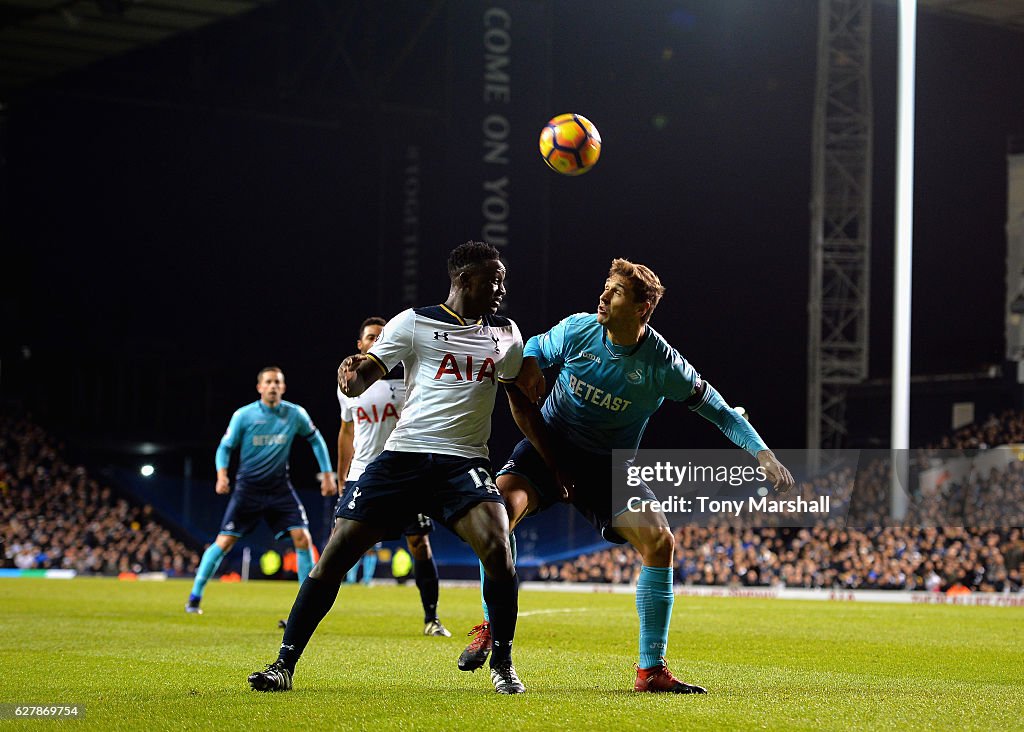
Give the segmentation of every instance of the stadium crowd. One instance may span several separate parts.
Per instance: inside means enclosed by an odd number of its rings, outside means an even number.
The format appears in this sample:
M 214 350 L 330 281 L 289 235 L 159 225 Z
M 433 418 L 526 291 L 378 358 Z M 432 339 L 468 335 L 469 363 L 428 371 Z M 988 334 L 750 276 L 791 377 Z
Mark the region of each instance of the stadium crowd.
M 720 527 L 685 527 L 676 530 L 676 573 L 683 584 L 746 587 L 787 587 L 840 589 L 884 589 L 944 591 L 957 584 L 976 591 L 1018 591 L 1023 587 L 1022 568 L 1024 545 L 1020 528 L 1007 531 L 982 531 L 959 528 L 936 528 L 918 529 L 891 527 L 868 530 L 818 528 L 746 529 L 724 526 Z M 558 564 L 541 566 L 537 579 L 552 582 L 632 583 L 640 568 L 640 556 L 630 547 L 615 547 Z
M 1008 409 L 998 415 L 991 415 L 982 423 L 973 423 L 955 430 L 952 435 L 943 436 L 931 444 L 929 448 L 946 449 L 980 449 L 1009 444 L 1024 444 L 1024 412 Z
M 746 587 L 778 587 L 944 591 L 959 585 L 972 591 L 1017 592 L 1024 588 L 1024 461 L 942 483 L 934 496 L 910 495 L 907 517 L 897 522 L 889 521 L 889 466 L 882 460 L 843 470 L 798 484 L 797 493 L 808 501 L 830 494 L 835 516 L 845 517 L 815 527 L 757 526 L 719 518 L 697 525 L 675 529 L 677 580 L 683 584 Z M 640 569 L 640 556 L 627 546 L 607 549 L 539 568 L 537 579 L 549 582 L 632 583 Z M 1009 410 L 980 424 L 968 425 L 939 440 L 917 455 L 917 469 L 927 469 L 952 451 L 972 451 L 1005 444 L 1024 443 L 1024 413 Z
M 842 470 L 799 484 L 798 492 L 809 501 L 828 493 L 856 522 L 809 527 L 755 527 L 732 521 L 676 529 L 676 569 L 678 582 L 691 585 L 857 589 L 916 589 L 944 591 L 958 584 L 975 591 L 1022 591 L 1024 580 L 1024 461 L 999 469 L 942 484 L 939 496 L 912 501 L 907 519 L 896 527 L 881 520 L 888 504 L 886 471 L 873 464 L 857 471 Z M 67 463 L 57 442 L 31 421 L 0 416 L 0 566 L 26 569 L 64 568 L 87 574 L 162 571 L 171 576 L 194 574 L 200 557 L 163 525 L 150 506 L 135 503 L 90 476 L 85 467 Z M 538 568 L 536 579 L 549 582 L 634 583 L 641 565 L 639 554 L 629 546 L 617 546 Z M 919 467 L 926 467 L 938 450 L 974 450 L 1009 443 L 1024 443 L 1024 413 L 1009 411 L 939 439 L 919 454 Z
M 65 461 L 60 446 L 39 427 L 27 420 L 0 416 L 0 566 L 22 569 L 71 569 L 80 573 L 109 575 L 162 571 L 171 576 L 194 573 L 199 559 L 197 554 L 174 536 L 159 520 L 151 506 L 134 504 L 91 477 L 83 466 L 73 466 Z

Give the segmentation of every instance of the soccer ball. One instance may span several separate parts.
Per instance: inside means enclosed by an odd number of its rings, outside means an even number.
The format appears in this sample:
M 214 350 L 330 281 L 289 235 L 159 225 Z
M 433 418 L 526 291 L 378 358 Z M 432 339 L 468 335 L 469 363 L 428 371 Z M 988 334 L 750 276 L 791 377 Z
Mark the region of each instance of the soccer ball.
M 597 128 L 586 118 L 577 114 L 564 114 L 552 118 L 541 131 L 539 143 L 540 153 L 549 167 L 560 174 L 574 176 L 588 172 L 596 163 L 600 155 L 602 140 Z

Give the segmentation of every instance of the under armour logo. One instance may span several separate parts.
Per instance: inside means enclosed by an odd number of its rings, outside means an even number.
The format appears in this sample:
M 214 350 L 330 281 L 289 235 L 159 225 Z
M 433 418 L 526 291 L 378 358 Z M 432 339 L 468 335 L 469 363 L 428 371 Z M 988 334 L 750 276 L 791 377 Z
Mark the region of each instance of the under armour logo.
M 448 332 L 442 332 L 434 331 L 434 340 L 438 340 L 439 338 L 443 338 L 443 340 L 447 342 L 449 340 L 449 336 Z
M 491 336 L 491 340 L 494 342 L 495 348 L 495 350 L 494 348 L 496 354 L 500 354 L 499 342 L 499 338 L 497 337 Z

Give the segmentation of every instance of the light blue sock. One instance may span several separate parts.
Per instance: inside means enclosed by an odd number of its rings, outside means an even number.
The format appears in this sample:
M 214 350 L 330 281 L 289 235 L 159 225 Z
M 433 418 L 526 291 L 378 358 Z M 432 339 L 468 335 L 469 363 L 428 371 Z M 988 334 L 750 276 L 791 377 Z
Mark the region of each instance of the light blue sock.
M 225 554 L 218 544 L 214 543 L 208 547 L 204 553 L 197 571 L 192 591 L 192 596 L 196 598 L 201 598 L 206 584 L 209 580 L 217 571 Z
M 358 576 L 358 571 L 361 564 L 362 559 L 359 559 L 348 571 L 346 575 L 345 582 L 349 584 L 353 584 L 356 583 Z
M 489 623 L 489 614 L 486 602 L 483 597 L 483 587 L 485 576 L 485 574 L 482 562 L 478 562 L 479 566 L 481 593 L 481 601 L 483 612 L 484 620 Z M 513 563 L 515 565 L 517 558 L 517 546 L 514 534 L 510 532 L 509 539 Z
M 308 547 L 305 549 L 300 549 L 296 548 L 297 568 L 298 581 L 300 585 L 304 582 L 313 566 L 313 560 L 312 549 Z
M 377 551 L 369 551 L 363 558 L 363 568 L 364 572 L 363 577 L 363 583 L 369 585 L 373 579 L 378 561 Z
M 484 621 L 489 623 L 489 615 L 488 608 L 483 596 L 483 588 L 485 577 L 483 563 L 478 561 L 480 578 L 481 598 L 481 602 L 483 613 Z
M 671 567 L 656 567 L 642 566 L 636 588 L 636 604 L 640 620 L 639 663 L 640 668 L 649 668 L 661 664 L 667 650 L 667 644 L 672 608 L 674 603 L 673 582 L 673 571 Z

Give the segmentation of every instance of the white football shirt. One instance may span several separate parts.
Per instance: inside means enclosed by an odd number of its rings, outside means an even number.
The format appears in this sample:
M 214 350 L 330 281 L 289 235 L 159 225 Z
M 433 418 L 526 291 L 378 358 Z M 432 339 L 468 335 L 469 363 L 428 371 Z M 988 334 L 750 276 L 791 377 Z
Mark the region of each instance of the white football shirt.
M 498 382 L 512 383 L 519 374 L 523 357 L 523 340 L 517 325 L 507 318 L 489 315 L 474 323 L 468 323 L 444 305 L 404 310 L 387 323 L 368 354 L 386 374 L 400 361 L 405 365 L 406 404 L 396 427 L 386 442 L 385 449 L 393 451 L 437 453 L 472 458 L 487 458 L 492 415 Z
M 358 479 L 367 465 L 383 450 L 387 440 L 397 423 L 405 402 L 406 387 L 403 381 L 398 379 L 381 379 L 370 386 L 364 393 L 357 397 L 348 397 L 338 388 L 337 393 L 342 421 L 354 423 L 353 457 L 346 480 L 353 481 Z

